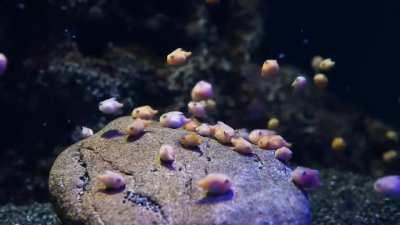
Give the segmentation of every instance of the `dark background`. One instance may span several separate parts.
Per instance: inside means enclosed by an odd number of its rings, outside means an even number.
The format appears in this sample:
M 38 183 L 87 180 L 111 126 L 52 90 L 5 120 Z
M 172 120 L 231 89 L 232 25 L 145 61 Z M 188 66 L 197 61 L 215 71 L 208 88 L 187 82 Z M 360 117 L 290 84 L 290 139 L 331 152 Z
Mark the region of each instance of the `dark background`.
M 398 62 L 397 54 L 400 50 L 400 33 L 399 29 L 400 17 L 400 5 L 393 0 L 377 1 L 322 1 L 312 0 L 306 1 L 272 0 L 265 3 L 266 36 L 263 47 L 258 50 L 272 57 L 276 57 L 282 53 L 286 56 L 281 61 L 295 65 L 309 71 L 309 61 L 312 56 L 318 54 L 327 57 L 331 57 L 337 61 L 337 67 L 330 77 L 330 91 L 337 93 L 344 101 L 355 103 L 369 112 L 399 127 L 400 121 L 397 116 L 400 112 L 399 103 L 397 66 Z M 124 38 L 124 34 L 111 20 L 107 32 L 101 33 L 101 28 L 79 24 L 73 19 L 66 19 L 60 12 L 48 7 L 47 1 L 18 1 L 2 0 L 0 4 L 2 14 L 0 23 L 8 24 L 5 30 L 0 31 L 0 36 L 13 37 L 13 40 L 4 40 L 0 44 L 2 51 L 10 53 L 9 57 L 16 61 L 28 55 L 37 54 L 30 52 L 28 47 L 37 42 L 43 45 L 43 40 L 46 40 L 48 33 L 58 33 L 66 38 L 76 39 L 83 46 L 82 51 L 89 54 L 100 53 L 105 42 L 116 39 L 122 42 L 132 37 Z M 1 32 L 13 33 L 13 35 L 8 35 Z M 177 4 L 169 7 L 179 7 Z M 50 46 L 52 40 L 47 40 Z
M 345 101 L 353 103 L 388 122 L 393 123 L 398 127 L 400 123 L 398 116 L 400 112 L 399 97 L 399 77 L 398 73 L 400 44 L 400 10 L 399 3 L 393 0 L 379 1 L 269 1 L 267 31 L 269 38 L 265 40 L 265 46 L 276 54 L 284 52 L 287 57 L 287 62 L 303 66 L 306 70 L 309 65 L 309 60 L 313 55 L 318 54 L 327 57 L 331 57 L 337 61 L 337 67 L 330 77 L 330 91 L 336 93 Z M 308 43 L 303 42 L 307 39 Z

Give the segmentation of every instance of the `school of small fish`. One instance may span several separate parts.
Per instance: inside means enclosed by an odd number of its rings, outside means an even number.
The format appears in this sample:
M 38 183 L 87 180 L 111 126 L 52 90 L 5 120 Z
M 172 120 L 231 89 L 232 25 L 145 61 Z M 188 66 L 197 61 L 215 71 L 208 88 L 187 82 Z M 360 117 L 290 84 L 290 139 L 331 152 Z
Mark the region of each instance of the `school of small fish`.
M 232 146 L 233 151 L 245 155 L 254 154 L 255 149 L 273 150 L 276 159 L 287 164 L 293 155 L 291 148 L 292 144 L 288 142 L 276 132 L 280 125 L 279 119 L 275 117 L 269 119 L 266 126 L 269 129 L 258 129 L 240 135 L 230 126 L 220 121 L 213 125 L 200 122 L 196 119 L 202 120 L 207 118 L 209 112 L 215 110 L 217 103 L 213 100 L 214 94 L 212 83 L 202 80 L 195 84 L 191 92 L 191 100 L 187 105 L 188 111 L 194 118 L 187 118 L 183 112 L 177 111 L 166 112 L 159 117 L 159 123 L 164 127 L 174 129 L 184 128 L 188 133 L 179 138 L 178 143 L 184 148 L 197 148 L 204 142 L 203 137 L 212 137 L 222 144 Z M 137 136 L 144 133 L 146 128 L 151 122 L 159 111 L 147 105 L 134 108 L 131 114 L 133 120 L 124 131 L 128 136 Z M 234 180 L 225 174 L 214 172 L 197 181 L 198 187 L 210 194 L 217 195 L 224 194 L 233 188 Z M 290 176 L 293 183 L 304 190 L 314 190 L 320 187 L 321 183 L 318 170 L 302 167 L 297 167 L 292 171 Z M 332 59 L 315 56 L 312 61 L 312 66 L 316 72 L 313 79 L 315 86 L 319 89 L 325 89 L 328 84 L 328 78 L 324 73 L 333 69 L 335 63 Z M 393 175 L 378 179 L 374 185 L 374 190 L 386 197 L 396 198 L 400 196 L 400 176 Z M 125 185 L 123 175 L 110 171 L 106 171 L 97 177 L 106 189 L 119 189 Z M 190 52 L 179 48 L 167 55 L 167 65 L 178 66 L 186 63 L 193 54 Z M 158 153 L 158 157 L 161 163 L 172 164 L 176 160 L 177 148 L 169 144 L 162 144 Z M 280 71 L 279 62 L 274 59 L 268 59 L 261 65 L 261 77 L 273 78 L 278 75 Z M 114 98 L 110 98 L 99 103 L 99 110 L 105 114 L 116 114 L 121 111 L 123 105 Z M 297 91 L 304 89 L 307 84 L 307 78 L 299 75 L 291 84 L 292 88 Z M 343 151 L 346 147 L 346 143 L 343 137 L 336 137 L 332 140 L 331 148 L 336 151 Z M 7 62 L 4 55 L 0 54 L 0 73 L 4 72 Z M 93 131 L 83 126 L 81 136 L 85 138 L 93 136 Z M 385 161 L 398 156 L 396 152 L 388 151 L 383 157 Z M 397 139 L 397 133 L 388 132 L 386 136 L 390 139 Z M 208 4 L 214 4 L 211 0 Z
M 223 144 L 232 146 L 232 151 L 245 155 L 253 154 L 256 148 L 275 151 L 275 158 L 286 164 L 292 158 L 292 151 L 288 148 L 292 145 L 287 142 L 284 138 L 271 129 L 277 129 L 280 121 L 276 118 L 271 118 L 267 125 L 268 129 L 258 129 L 254 130 L 249 133 L 241 133 L 239 136 L 235 129 L 219 120 L 214 126 L 207 123 L 201 123 L 195 119 L 190 119 L 185 116 L 183 112 L 177 111 L 163 113 L 159 118 L 160 125 L 167 128 L 176 129 L 183 128 L 188 132 L 176 141 L 184 148 L 198 148 L 204 141 L 204 137 L 213 137 L 219 142 Z M 137 107 L 131 112 L 132 121 L 122 133 L 124 133 L 129 136 L 138 136 L 144 133 L 147 126 L 151 124 L 158 111 L 147 105 Z M 198 181 L 198 186 L 203 190 L 210 194 L 217 195 L 226 193 L 233 188 L 233 180 L 228 175 L 217 173 L 211 173 Z M 199 118 L 204 118 L 204 101 L 213 97 L 212 85 L 205 81 L 200 81 L 194 87 L 192 91 L 192 102 L 189 103 L 189 112 Z M 319 174 L 313 170 L 306 170 L 302 176 L 298 176 L 298 169 L 292 172 L 292 181 L 301 188 L 308 189 L 316 189 L 320 184 L 319 179 Z M 122 175 L 111 171 L 107 171 L 103 174 L 99 175 L 99 179 L 106 189 L 118 189 L 125 185 Z M 158 153 L 158 157 L 161 163 L 169 164 L 173 164 L 178 153 L 174 145 L 168 144 L 162 144 Z M 99 109 L 106 114 L 111 114 L 121 109 L 122 105 L 113 98 L 100 102 Z M 191 109 L 193 104 L 201 104 L 201 113 L 196 113 L 196 109 Z M 85 128 L 82 133 L 87 133 L 87 137 L 93 135 L 92 131 Z

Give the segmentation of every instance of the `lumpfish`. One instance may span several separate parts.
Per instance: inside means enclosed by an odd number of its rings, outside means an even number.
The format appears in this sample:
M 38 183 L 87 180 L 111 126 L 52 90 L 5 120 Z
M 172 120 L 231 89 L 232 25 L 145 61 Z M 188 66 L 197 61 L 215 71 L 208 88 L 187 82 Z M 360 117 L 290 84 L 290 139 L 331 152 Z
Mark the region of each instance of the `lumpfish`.
M 207 113 L 206 106 L 204 101 L 197 102 L 193 101 L 190 101 L 188 104 L 188 111 L 194 116 L 198 118 L 203 118 L 207 117 Z
M 374 184 L 374 189 L 376 192 L 381 194 L 386 197 L 399 199 L 400 197 L 400 176 L 398 175 L 389 175 L 391 176 L 386 176 L 378 179 Z
M 231 142 L 231 138 L 235 135 L 235 130 L 231 127 L 224 123 L 220 121 L 218 121 L 216 125 L 213 126 L 213 134 L 214 136 L 220 143 L 227 144 Z
M 291 180 L 298 186 L 303 189 L 308 190 L 314 190 L 320 187 L 321 185 L 320 179 L 319 172 L 320 171 L 304 167 L 297 167 L 291 174 Z
M 98 107 L 101 112 L 105 114 L 115 114 L 119 112 L 123 106 L 123 104 L 117 101 L 116 102 L 116 98 L 110 98 L 100 102 Z
M 390 141 L 397 142 L 398 142 L 399 138 L 398 133 L 396 131 L 392 130 L 388 130 L 385 134 L 385 138 Z
M 307 83 L 307 79 L 303 76 L 299 76 L 292 82 L 291 86 L 292 86 L 294 90 L 299 90 L 305 88 L 305 87 Z
M 175 151 L 174 147 L 170 145 L 165 144 L 160 147 L 159 154 L 160 160 L 165 163 L 172 163 L 175 159 Z
M 0 53 L 0 75 L 1 75 L 6 71 L 8 62 L 7 57 L 2 53 Z
M 139 135 L 143 133 L 145 128 L 151 123 L 151 121 L 139 119 L 134 119 L 132 123 L 128 125 L 128 126 L 126 129 L 126 134 L 128 134 L 130 136 L 135 136 Z
M 181 65 L 185 63 L 189 58 L 192 54 L 191 52 L 186 51 L 181 48 L 178 48 L 167 55 L 167 64 L 172 65 Z
M 386 162 L 391 162 L 398 158 L 398 152 L 395 150 L 389 150 L 385 152 L 382 155 L 383 160 Z
M 98 178 L 104 185 L 106 189 L 111 189 L 116 190 L 124 187 L 125 185 L 125 181 L 122 175 L 119 174 L 108 170 L 106 170 L 103 174 L 98 176 Z
M 269 136 L 277 134 L 275 133 L 277 132 L 265 129 L 254 129 L 256 130 L 252 130 L 249 135 L 249 140 L 254 144 L 258 144 L 259 139 L 264 136 Z
M 314 70 L 317 71 L 319 70 L 319 66 L 324 59 L 320 56 L 319 55 L 315 56 L 312 58 L 311 65 Z
M 244 154 L 250 154 L 253 152 L 253 148 L 252 144 L 243 138 L 241 137 L 233 137 L 232 139 L 231 137 L 231 142 L 233 145 L 233 149 L 239 153 Z
M 218 173 L 212 173 L 210 174 L 209 174 L 204 178 L 198 181 L 198 186 L 209 193 L 210 194 L 218 195 L 219 194 L 224 194 L 230 190 L 231 190 L 232 186 L 232 182 L 230 178 L 227 175 Z
M 326 75 L 319 73 L 320 74 L 316 74 L 313 79 L 314 81 L 315 86 L 320 89 L 323 89 L 327 87 L 328 83 L 328 77 L 327 79 Z
M 279 71 L 279 65 L 277 61 L 278 60 L 271 59 L 264 61 L 261 71 L 261 76 L 265 77 L 269 77 L 277 75 Z
M 179 141 L 182 146 L 187 148 L 191 148 L 199 146 L 202 142 L 203 140 L 201 136 L 195 133 L 190 133 L 185 135 L 179 140 Z
M 137 119 L 137 118 L 147 120 L 151 120 L 158 112 L 158 111 L 153 109 L 151 106 L 145 105 L 146 106 L 141 106 L 134 109 L 131 114 L 132 118 Z
M 319 70 L 323 72 L 331 71 L 330 70 L 334 67 L 336 63 L 331 58 L 327 58 L 320 62 L 319 66 Z
M 259 147 L 265 149 L 276 149 L 286 146 L 284 147 L 289 147 L 292 145 L 286 141 L 282 136 L 278 135 L 272 135 L 270 136 L 264 136 L 259 139 L 258 144 Z
M 275 158 L 276 158 L 281 161 L 283 162 L 287 162 L 291 159 L 293 154 L 291 150 L 288 148 L 284 146 L 285 147 L 278 148 L 275 152 Z
M 196 128 L 196 131 L 199 135 L 209 137 L 207 136 L 211 136 L 213 132 L 214 127 L 208 124 L 204 123 L 202 124 Z
M 161 114 L 160 121 L 161 125 L 165 127 L 173 128 L 174 129 L 182 127 L 184 124 L 190 121 L 190 119 L 186 118 L 182 112 L 177 111 L 174 111 L 166 113 L 162 115 Z
M 186 130 L 194 132 L 196 131 L 197 127 L 201 126 L 200 125 L 198 121 L 194 119 L 190 119 L 190 121 L 184 124 L 183 128 Z
M 345 149 L 347 145 L 345 141 L 342 137 L 336 137 L 332 140 L 331 145 L 332 150 L 339 151 L 340 151 Z
M 193 101 L 198 101 L 211 99 L 213 96 L 213 88 L 211 83 L 207 82 L 202 80 L 196 83 L 191 92 L 191 96 Z
M 93 130 L 87 127 L 82 127 L 81 132 L 81 137 L 83 138 L 87 138 L 93 135 L 94 134 Z

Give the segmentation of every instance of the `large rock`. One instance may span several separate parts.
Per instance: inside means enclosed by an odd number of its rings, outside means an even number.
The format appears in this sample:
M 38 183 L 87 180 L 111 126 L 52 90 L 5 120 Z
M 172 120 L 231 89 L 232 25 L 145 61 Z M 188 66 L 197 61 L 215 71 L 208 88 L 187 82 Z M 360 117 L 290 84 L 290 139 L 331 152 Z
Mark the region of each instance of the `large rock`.
M 180 129 L 175 130 L 161 127 L 155 122 L 144 135 L 134 140 L 118 134 L 117 130 L 124 129 L 132 119 L 128 117 L 123 117 L 112 122 L 94 136 L 73 145 L 60 154 L 54 164 L 50 173 L 49 184 L 50 192 L 64 221 L 73 224 L 168 224 L 277 224 L 310 224 L 310 216 L 308 199 L 298 188 L 289 181 L 291 169 L 275 159 L 272 151 L 256 150 L 253 156 L 243 156 L 207 137 L 197 151 L 181 148 L 177 140 L 187 131 Z M 225 173 L 232 178 L 234 185 L 233 192 L 219 197 L 208 196 L 196 187 L 196 181 L 213 172 Z M 106 169 L 120 172 L 126 178 L 126 186 L 123 191 L 112 193 L 103 191 L 96 177 Z M 157 159 L 158 150 L 163 143 L 174 144 L 177 148 L 177 158 L 172 166 L 162 166 Z

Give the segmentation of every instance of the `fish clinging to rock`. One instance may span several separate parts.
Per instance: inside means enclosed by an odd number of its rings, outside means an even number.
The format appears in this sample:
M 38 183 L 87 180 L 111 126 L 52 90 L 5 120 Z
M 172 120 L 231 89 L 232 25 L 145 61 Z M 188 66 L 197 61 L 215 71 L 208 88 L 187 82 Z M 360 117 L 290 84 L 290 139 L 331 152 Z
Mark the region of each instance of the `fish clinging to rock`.
M 257 145 L 261 137 L 266 136 L 271 136 L 276 134 L 276 132 L 271 130 L 263 129 L 255 129 L 250 132 L 248 138 L 249 136 L 249 139 L 252 143 Z
M 216 125 L 213 126 L 213 132 L 214 138 L 216 138 L 220 143 L 227 144 L 231 143 L 231 138 L 235 135 L 235 131 L 233 128 L 226 124 L 220 121 L 218 121 Z
M 175 159 L 175 155 L 176 153 L 174 147 L 170 145 L 165 144 L 161 146 L 159 152 L 159 157 L 162 162 L 167 163 L 172 163 Z
M 143 133 L 144 133 L 145 128 L 150 124 L 151 124 L 151 121 L 140 119 L 134 119 L 133 122 L 128 125 L 126 129 L 126 134 L 130 136 L 137 136 Z
M 117 190 L 122 188 L 125 186 L 125 182 L 124 177 L 120 174 L 107 170 L 104 173 L 98 176 L 99 181 L 105 186 L 105 189 L 110 190 Z
M 285 146 L 278 148 L 275 152 L 275 158 L 276 158 L 281 161 L 286 163 L 287 162 L 291 159 L 293 154 L 291 150 Z
M 191 133 L 185 135 L 180 138 L 179 141 L 182 146 L 188 148 L 193 148 L 197 147 L 201 144 L 203 140 L 201 136 L 195 133 L 191 132 Z
M 258 146 L 263 149 L 276 149 L 286 146 L 284 147 L 289 147 L 292 145 L 286 141 L 282 136 L 278 135 L 272 135 L 270 136 L 264 136 L 260 138 L 258 142 Z
M 224 194 L 231 190 L 232 186 L 232 182 L 230 178 L 227 175 L 219 173 L 211 173 L 202 179 L 197 182 L 198 186 L 209 194 L 215 195 L 219 195 Z
M 251 154 L 253 151 L 253 145 L 248 141 L 241 137 L 234 137 L 230 139 L 233 146 L 234 151 L 235 151 L 242 154 Z
M 188 131 L 195 132 L 198 126 L 199 128 L 200 124 L 197 120 L 193 119 L 189 119 L 191 120 L 189 121 L 188 122 L 184 124 L 183 128 Z

